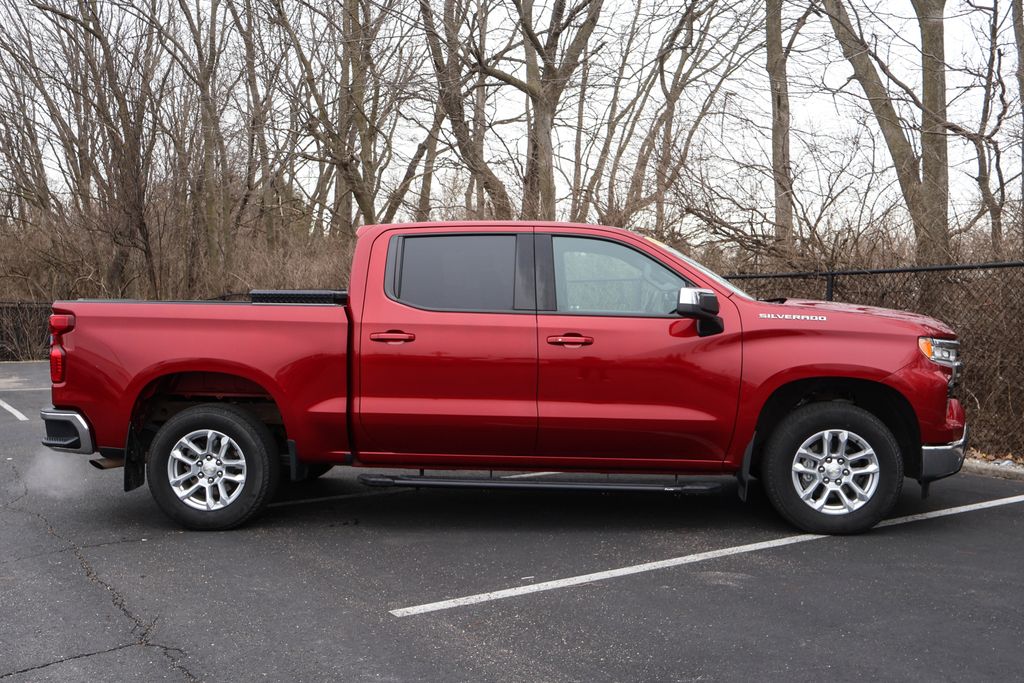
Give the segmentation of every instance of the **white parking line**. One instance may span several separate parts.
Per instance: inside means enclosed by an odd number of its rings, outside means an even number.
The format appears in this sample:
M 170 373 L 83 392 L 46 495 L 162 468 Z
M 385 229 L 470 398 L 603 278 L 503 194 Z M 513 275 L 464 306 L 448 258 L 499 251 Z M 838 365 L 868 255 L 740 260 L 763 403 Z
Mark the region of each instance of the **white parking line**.
M 884 520 L 875 527 L 885 527 L 953 515 L 1017 503 L 1024 502 L 1024 494 L 1010 497 L 943 509 L 912 515 Z
M 5 388 L 0 385 L 0 393 L 13 392 L 25 392 L 46 391 L 50 391 L 52 387 L 29 387 L 9 388 Z
M 17 419 L 20 421 L 28 421 L 28 418 L 22 413 L 6 402 L 0 399 L 0 406 L 6 410 L 10 413 Z
M 716 550 L 555 580 L 531 584 L 431 603 L 391 610 L 392 616 L 403 617 L 448 609 L 589 583 L 730 556 L 748 553 L 826 538 L 830 536 L 811 534 L 801 534 L 777 539 Z M 882 527 L 892 526 L 1001 506 L 1024 502 L 1024 495 L 1004 498 L 885 520 L 877 526 Z

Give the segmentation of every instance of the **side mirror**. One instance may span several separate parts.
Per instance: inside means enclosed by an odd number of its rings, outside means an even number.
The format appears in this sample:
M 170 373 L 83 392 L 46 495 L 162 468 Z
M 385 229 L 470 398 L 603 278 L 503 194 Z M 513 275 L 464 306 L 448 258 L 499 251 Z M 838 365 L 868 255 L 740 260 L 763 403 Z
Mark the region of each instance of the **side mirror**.
M 712 290 L 700 288 L 684 287 L 679 290 L 679 295 L 676 313 L 682 317 L 697 319 L 697 335 L 703 337 L 720 333 L 724 331 L 724 323 L 718 315 L 720 308 L 716 294 Z

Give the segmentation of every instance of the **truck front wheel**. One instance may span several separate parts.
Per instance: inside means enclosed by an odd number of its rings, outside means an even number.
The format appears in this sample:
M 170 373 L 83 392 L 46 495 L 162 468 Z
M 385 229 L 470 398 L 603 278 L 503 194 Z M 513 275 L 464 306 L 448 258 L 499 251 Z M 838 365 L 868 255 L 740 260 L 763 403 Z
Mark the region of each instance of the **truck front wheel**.
M 274 440 L 266 426 L 241 407 L 218 404 L 205 404 L 186 409 L 171 418 L 158 431 L 150 447 L 147 465 L 147 477 L 152 495 L 163 512 L 186 528 L 202 530 L 229 529 L 242 524 L 262 509 L 273 494 L 279 475 L 278 455 Z
M 765 445 L 762 476 L 767 494 L 776 510 L 795 526 L 812 533 L 841 534 L 859 533 L 868 530 L 884 518 L 894 506 L 902 489 L 903 465 L 897 441 L 884 423 L 868 411 L 851 404 L 840 402 L 811 403 L 796 409 L 782 420 Z

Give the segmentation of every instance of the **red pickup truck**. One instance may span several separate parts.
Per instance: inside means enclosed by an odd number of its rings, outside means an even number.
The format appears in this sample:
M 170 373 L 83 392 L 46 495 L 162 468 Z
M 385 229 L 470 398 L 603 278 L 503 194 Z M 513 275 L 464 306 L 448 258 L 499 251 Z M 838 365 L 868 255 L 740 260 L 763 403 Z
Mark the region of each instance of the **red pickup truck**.
M 60 451 L 101 455 L 92 463 L 102 468 L 123 466 L 126 491 L 148 482 L 156 502 L 173 520 L 193 529 L 237 527 L 265 506 L 283 475 L 295 480 L 317 476 L 335 465 L 423 470 L 499 470 L 691 475 L 679 485 L 651 484 L 643 477 L 599 484 L 572 480 L 363 475 L 373 485 L 586 488 L 684 491 L 702 484 L 691 477 L 735 474 L 744 498 L 751 479 L 759 479 L 777 511 L 800 529 L 825 533 L 859 533 L 880 521 L 897 501 L 905 475 L 927 483 L 960 471 L 967 437 L 962 404 L 952 396 L 961 364 L 954 332 L 937 320 L 906 312 L 808 300 L 758 301 L 667 245 L 615 227 L 536 222 L 459 222 L 368 226 L 359 231 L 348 291 L 253 291 L 250 303 L 57 301 L 50 320 L 52 407 L 44 410 L 45 445 Z

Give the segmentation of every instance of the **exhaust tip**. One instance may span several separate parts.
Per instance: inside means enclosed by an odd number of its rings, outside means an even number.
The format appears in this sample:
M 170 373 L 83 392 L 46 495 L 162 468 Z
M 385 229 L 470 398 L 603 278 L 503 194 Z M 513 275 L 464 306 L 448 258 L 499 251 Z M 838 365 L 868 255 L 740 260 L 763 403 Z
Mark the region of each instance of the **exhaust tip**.
M 97 459 L 90 459 L 89 463 L 98 469 L 104 470 L 122 467 L 124 466 L 124 459 L 122 458 L 117 459 L 113 458 L 99 458 Z

